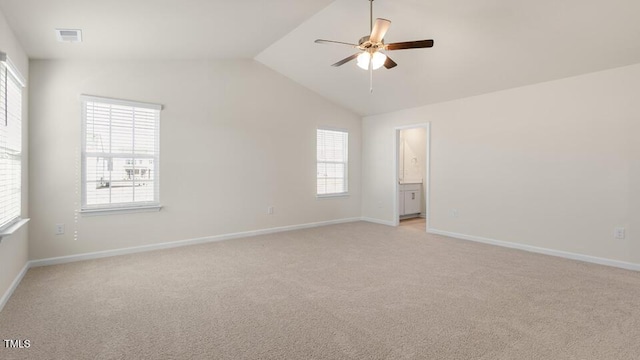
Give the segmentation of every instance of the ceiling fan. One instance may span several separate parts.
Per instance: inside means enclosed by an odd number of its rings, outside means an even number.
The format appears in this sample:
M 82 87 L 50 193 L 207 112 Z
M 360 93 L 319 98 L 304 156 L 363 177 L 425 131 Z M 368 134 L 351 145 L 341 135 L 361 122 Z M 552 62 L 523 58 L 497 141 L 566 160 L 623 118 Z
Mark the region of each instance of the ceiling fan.
M 384 37 L 390 26 L 391 21 L 383 18 L 377 18 L 374 24 L 373 17 L 373 0 L 368 0 L 370 3 L 370 34 L 359 39 L 358 44 L 336 41 L 319 39 L 315 40 L 315 43 L 339 44 L 357 48 L 358 52 L 348 57 L 333 64 L 332 66 L 337 67 L 356 59 L 359 67 L 370 72 L 370 91 L 373 92 L 373 75 L 372 71 L 378 69 L 383 66 L 387 69 L 395 68 L 398 64 L 382 52 L 389 51 L 420 48 L 429 48 L 434 46 L 434 40 L 423 40 L 393 43 L 389 44 L 384 44 Z

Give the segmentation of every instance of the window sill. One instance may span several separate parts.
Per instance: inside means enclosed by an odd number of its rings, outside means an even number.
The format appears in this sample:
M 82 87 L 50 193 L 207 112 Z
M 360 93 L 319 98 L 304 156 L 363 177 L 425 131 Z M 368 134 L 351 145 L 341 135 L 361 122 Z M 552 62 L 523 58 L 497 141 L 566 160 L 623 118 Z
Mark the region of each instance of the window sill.
M 321 194 L 323 195 L 318 194 L 316 195 L 316 199 L 320 199 L 337 198 L 348 197 L 351 195 L 347 192 L 343 193 L 327 194 Z
M 124 207 L 118 208 L 119 207 L 109 208 L 99 208 L 83 209 L 79 212 L 84 216 L 97 216 L 101 215 L 122 214 L 130 213 L 153 212 L 157 212 L 162 209 L 162 205 L 151 205 L 149 206 L 128 207 Z
M 11 235 L 14 233 L 23 226 L 31 219 L 28 218 L 26 219 L 22 219 L 13 224 L 0 232 L 0 242 L 1 244 L 3 238 Z

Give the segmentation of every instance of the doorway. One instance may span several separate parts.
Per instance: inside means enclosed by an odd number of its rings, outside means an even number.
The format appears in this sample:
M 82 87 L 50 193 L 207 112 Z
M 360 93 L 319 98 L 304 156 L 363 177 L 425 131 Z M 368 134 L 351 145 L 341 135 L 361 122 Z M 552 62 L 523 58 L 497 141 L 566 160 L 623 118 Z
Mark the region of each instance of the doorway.
M 394 182 L 395 186 L 394 199 L 394 226 L 404 225 L 419 228 L 426 231 L 429 217 L 430 173 L 429 161 L 430 157 L 430 123 L 425 123 L 395 128 L 395 140 L 394 144 L 395 154 L 394 158 L 395 164 Z

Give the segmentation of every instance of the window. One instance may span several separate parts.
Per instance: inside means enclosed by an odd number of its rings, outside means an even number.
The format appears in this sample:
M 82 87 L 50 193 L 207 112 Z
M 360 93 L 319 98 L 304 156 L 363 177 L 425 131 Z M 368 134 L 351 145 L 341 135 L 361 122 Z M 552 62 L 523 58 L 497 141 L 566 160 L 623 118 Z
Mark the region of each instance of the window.
M 348 132 L 342 130 L 318 129 L 317 132 L 317 196 L 344 195 L 347 193 L 348 189 L 347 172 L 348 174 Z
M 83 212 L 143 208 L 159 208 L 159 125 L 161 105 L 150 104 L 88 96 L 82 96 L 83 147 L 82 156 L 82 208 Z
M 6 229 L 20 220 L 21 210 L 22 138 L 22 89 L 25 83 L 22 77 L 4 53 L 0 53 L 0 230 Z

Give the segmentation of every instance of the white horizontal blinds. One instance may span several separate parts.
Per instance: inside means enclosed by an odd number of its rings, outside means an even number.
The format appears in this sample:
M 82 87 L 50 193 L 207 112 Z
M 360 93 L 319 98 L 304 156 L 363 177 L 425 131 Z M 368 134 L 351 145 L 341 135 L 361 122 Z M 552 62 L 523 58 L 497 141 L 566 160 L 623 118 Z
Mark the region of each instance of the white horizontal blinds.
M 21 209 L 21 182 L 22 122 L 21 116 L 22 112 L 22 87 L 18 81 L 8 70 L 5 63 L 0 62 L 0 179 L 0 228 L 6 227 L 20 217 Z
M 84 177 L 83 206 L 87 208 L 120 207 L 159 204 L 159 176 L 158 172 L 159 156 L 159 107 L 136 106 L 135 104 L 116 100 L 93 98 L 86 98 L 83 102 L 84 130 L 84 144 L 83 165 Z
M 7 78 L 8 72 L 6 66 L 4 62 L 0 62 L 0 125 L 7 126 L 7 111 L 6 102 Z
M 321 195 L 347 193 L 348 145 L 348 133 L 345 131 L 322 129 L 317 129 L 317 194 Z

